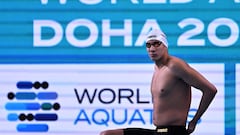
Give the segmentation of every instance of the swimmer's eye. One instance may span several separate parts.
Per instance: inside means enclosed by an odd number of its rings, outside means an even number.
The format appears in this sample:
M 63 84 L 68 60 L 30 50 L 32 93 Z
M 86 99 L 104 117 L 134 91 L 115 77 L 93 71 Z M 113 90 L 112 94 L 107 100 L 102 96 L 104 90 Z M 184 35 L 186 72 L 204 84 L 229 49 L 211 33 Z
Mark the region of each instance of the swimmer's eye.
M 152 43 L 146 43 L 146 47 L 149 48 L 152 46 L 157 47 L 158 47 L 163 43 L 159 41 L 156 41 Z

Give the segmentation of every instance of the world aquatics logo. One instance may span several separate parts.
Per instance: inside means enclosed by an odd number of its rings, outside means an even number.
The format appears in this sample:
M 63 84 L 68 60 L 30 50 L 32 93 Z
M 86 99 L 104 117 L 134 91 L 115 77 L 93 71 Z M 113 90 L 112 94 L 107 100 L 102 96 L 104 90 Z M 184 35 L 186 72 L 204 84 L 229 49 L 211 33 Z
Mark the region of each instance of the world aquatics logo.
M 58 96 L 59 95 L 55 92 L 48 92 L 47 90 L 49 86 L 49 83 L 45 81 L 41 83 L 37 81 L 37 82 L 32 83 L 31 81 L 20 81 L 15 84 L 17 88 L 16 92 L 8 92 L 7 96 L 8 100 L 8 101 L 5 105 L 5 109 L 8 111 L 7 120 L 11 122 L 19 122 L 16 126 L 16 130 L 19 132 L 47 132 L 49 131 L 49 127 L 48 122 L 54 122 L 58 120 L 58 116 L 56 112 L 60 109 L 60 104 L 57 102 L 53 102 L 57 100 Z

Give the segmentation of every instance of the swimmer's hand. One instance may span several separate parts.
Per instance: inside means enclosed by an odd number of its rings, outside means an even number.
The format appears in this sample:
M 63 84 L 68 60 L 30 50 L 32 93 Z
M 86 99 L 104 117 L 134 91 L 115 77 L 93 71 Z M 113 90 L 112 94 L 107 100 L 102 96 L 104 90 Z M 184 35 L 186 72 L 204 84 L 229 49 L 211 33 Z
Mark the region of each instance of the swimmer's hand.
M 193 132 L 195 129 L 197 122 L 196 122 L 192 120 L 192 121 L 189 122 L 187 130 L 188 134 L 194 133 Z

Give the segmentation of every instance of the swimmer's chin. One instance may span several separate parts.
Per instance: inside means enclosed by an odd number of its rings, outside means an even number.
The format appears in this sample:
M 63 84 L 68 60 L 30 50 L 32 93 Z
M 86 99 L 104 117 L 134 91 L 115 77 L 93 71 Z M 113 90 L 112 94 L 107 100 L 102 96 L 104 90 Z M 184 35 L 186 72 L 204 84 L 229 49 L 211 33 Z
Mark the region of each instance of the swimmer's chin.
M 149 58 L 153 61 L 159 60 L 155 57 L 151 57 Z
M 154 54 L 150 54 L 149 57 L 151 60 L 155 60 L 158 59 L 158 55 Z

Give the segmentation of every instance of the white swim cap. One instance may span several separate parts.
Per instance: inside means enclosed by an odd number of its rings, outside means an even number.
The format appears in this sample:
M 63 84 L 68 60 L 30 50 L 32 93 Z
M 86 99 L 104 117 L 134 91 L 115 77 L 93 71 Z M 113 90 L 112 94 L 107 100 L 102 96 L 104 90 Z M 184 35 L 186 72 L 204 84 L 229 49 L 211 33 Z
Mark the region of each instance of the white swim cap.
M 148 34 L 146 40 L 147 43 L 149 40 L 157 40 L 161 42 L 167 47 L 168 47 L 168 43 L 166 37 L 167 36 L 163 33 L 164 32 L 159 29 L 152 29 Z

